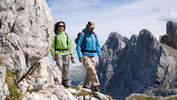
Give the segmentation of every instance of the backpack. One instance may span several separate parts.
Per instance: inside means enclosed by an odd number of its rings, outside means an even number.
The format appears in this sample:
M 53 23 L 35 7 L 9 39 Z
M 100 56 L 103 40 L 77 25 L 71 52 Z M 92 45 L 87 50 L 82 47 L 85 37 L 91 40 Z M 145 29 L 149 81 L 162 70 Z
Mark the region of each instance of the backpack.
M 83 34 L 84 32 L 84 37 L 83 41 L 81 45 L 81 51 L 84 52 L 90 52 L 95 53 L 97 51 L 90 51 L 83 49 L 83 45 L 86 37 L 86 33 L 84 31 Z M 74 40 L 76 44 L 77 45 L 79 37 L 80 36 L 82 32 L 80 32 L 77 34 L 77 38 Z M 93 33 L 97 39 L 97 37 L 96 34 L 93 32 Z
M 78 41 L 79 38 L 82 32 L 80 32 L 77 34 L 77 38 L 74 40 L 76 45 L 77 45 Z M 82 47 L 85 40 L 86 36 L 85 34 L 87 33 L 83 32 L 84 34 L 84 38 L 82 43 L 81 46 Z

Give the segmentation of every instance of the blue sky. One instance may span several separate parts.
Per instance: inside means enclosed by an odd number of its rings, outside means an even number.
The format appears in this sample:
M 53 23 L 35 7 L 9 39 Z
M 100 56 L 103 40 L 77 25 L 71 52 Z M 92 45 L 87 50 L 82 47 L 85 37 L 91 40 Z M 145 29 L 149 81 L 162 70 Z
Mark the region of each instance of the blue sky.
M 82 31 L 83 27 L 84 28 L 88 21 L 94 21 L 96 25 L 95 32 L 97 35 L 101 44 L 102 45 L 103 45 L 111 32 L 117 32 L 124 36 L 128 37 L 129 39 L 132 34 L 138 34 L 140 30 L 145 28 L 152 32 L 154 36 L 159 40 L 159 36 L 166 33 L 166 22 L 169 20 L 176 21 L 177 23 L 177 0 L 46 0 L 49 7 L 53 16 L 54 22 L 59 21 L 65 21 L 67 26 L 66 29 L 67 32 L 73 41 L 75 39 L 78 32 Z
M 160 35 L 165 34 L 166 30 L 166 22 L 169 20 L 177 21 L 177 0 L 46 0 L 51 10 L 54 20 L 54 22 L 62 20 L 66 22 L 67 26 L 66 30 L 68 33 L 72 38 L 73 41 L 77 33 L 81 31 L 89 20 L 94 21 L 96 25 L 95 31 L 97 34 L 100 40 L 101 44 L 103 44 L 106 40 L 109 34 L 110 33 L 114 31 L 119 33 L 129 38 L 132 34 L 138 34 L 140 30 L 146 28 L 153 33 L 157 39 Z

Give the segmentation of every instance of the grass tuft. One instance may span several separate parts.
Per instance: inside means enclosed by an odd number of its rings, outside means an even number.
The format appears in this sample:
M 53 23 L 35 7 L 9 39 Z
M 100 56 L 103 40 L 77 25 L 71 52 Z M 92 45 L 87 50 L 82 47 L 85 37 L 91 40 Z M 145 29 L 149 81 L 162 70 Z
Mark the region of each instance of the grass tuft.
M 152 96 L 144 96 L 140 95 L 136 95 L 132 97 L 128 100 L 159 100 L 159 98 L 155 96 L 151 97 Z
M 80 92 L 76 94 L 72 94 L 75 96 L 79 96 L 77 97 L 81 96 L 85 96 L 88 95 L 89 97 L 93 97 L 94 96 L 92 92 L 79 88 L 81 87 L 75 86 L 71 86 L 72 89 L 76 89 L 78 92 L 80 89 Z
M 1 55 L 0 56 L 0 66 L 4 65 L 3 64 L 3 59 Z
M 108 95 L 108 97 L 107 95 L 108 100 L 112 100 L 112 97 Z
M 8 68 L 6 71 L 6 78 L 5 82 L 8 86 L 10 95 L 7 97 L 9 100 L 18 100 L 22 97 L 22 93 L 21 93 L 20 89 L 18 89 L 17 85 L 15 83 L 15 76 L 13 72 L 11 72 Z
M 76 86 L 71 86 L 72 89 L 76 89 L 77 91 L 80 90 L 80 87 Z

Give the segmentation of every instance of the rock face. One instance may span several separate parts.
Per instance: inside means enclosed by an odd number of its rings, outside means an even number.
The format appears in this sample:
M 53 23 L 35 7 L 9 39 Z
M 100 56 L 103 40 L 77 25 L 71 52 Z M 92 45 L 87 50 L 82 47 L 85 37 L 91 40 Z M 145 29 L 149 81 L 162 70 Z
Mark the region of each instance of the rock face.
M 47 56 L 49 50 L 51 45 L 51 40 L 53 35 L 52 30 L 53 21 L 48 7 L 45 1 L 43 0 L 1 0 L 0 3 L 0 35 L 1 39 L 0 44 L 0 48 L 1 52 L 5 55 L 4 64 L 6 66 L 16 73 L 16 77 L 18 81 L 32 66 L 45 56 Z
M 54 91 L 55 85 L 60 85 L 61 81 L 61 72 L 58 68 L 57 66 L 53 65 L 50 64 L 48 58 L 49 57 L 44 57 L 44 58 L 40 60 L 38 64 L 37 64 L 35 69 L 32 69 L 34 70 L 30 72 L 28 76 L 18 83 L 18 88 L 19 86 L 23 93 L 25 93 L 26 91 L 35 90 L 41 92 L 49 93 L 53 93 Z
M 48 94 L 43 94 L 33 93 L 31 94 L 26 94 L 22 100 L 58 100 L 56 96 L 51 94 L 50 95 Z
M 59 97 L 59 100 L 61 99 L 64 100 L 112 100 L 112 98 L 110 96 L 102 94 L 102 93 L 97 92 L 93 92 L 89 89 L 82 88 L 81 86 L 75 87 L 77 86 L 72 86 L 74 87 L 71 87 L 66 90 L 67 89 L 63 90 L 61 87 L 60 90 L 58 88 L 57 91 L 55 93 L 63 91 L 63 95 L 61 92 L 59 96 L 58 94 L 57 97 Z M 70 95 L 69 97 L 65 97 L 64 94 L 66 95 L 66 94 Z M 72 96 L 73 94 L 75 97 L 75 98 Z
M 130 96 L 125 99 L 128 100 L 176 100 L 177 96 L 175 95 L 167 97 L 163 97 L 157 96 L 159 97 L 155 96 L 149 96 L 141 94 L 131 94 Z
M 1 0 L 0 3 L 0 50 L 1 54 L 0 60 L 3 60 L 3 65 L 0 61 L 0 100 L 12 99 L 19 100 L 19 99 L 24 100 L 79 100 L 87 100 L 84 98 L 86 94 L 81 94 L 81 93 L 76 96 L 68 89 L 64 88 L 61 84 L 61 72 L 57 66 L 49 63 L 48 54 L 50 48 L 52 43 L 53 35 L 54 35 L 52 26 L 53 26 L 52 16 L 51 15 L 48 7 L 45 0 Z M 8 82 L 4 81 L 9 79 L 6 76 L 6 68 L 8 69 L 9 73 L 7 76 L 11 77 L 15 74 L 16 78 L 12 78 Z M 20 89 L 18 97 L 12 89 L 16 89 L 16 91 Z M 78 92 L 75 90 L 77 93 L 82 92 L 81 90 Z M 91 100 L 99 100 L 94 98 Z M 14 94 L 13 97 L 11 97 L 11 94 Z M 14 73 L 10 73 L 12 70 Z M 8 86 L 10 87 L 8 92 Z M 93 94 L 90 91 L 89 94 Z M 88 97 L 90 98 L 88 94 L 87 98 Z M 18 86 L 17 88 L 16 83 Z M 13 84 L 8 83 L 14 83 Z M 20 96 L 23 95 L 23 97 Z
M 176 63 L 175 59 L 171 56 L 169 54 L 166 50 L 155 38 L 148 30 L 144 29 L 140 31 L 139 36 L 133 35 L 132 36 L 130 40 L 116 33 L 111 33 L 109 37 L 106 42 L 102 48 L 103 54 L 103 60 L 98 65 L 97 70 L 99 78 L 101 85 L 101 91 L 105 93 L 107 93 L 111 95 L 116 99 L 125 100 L 125 97 L 128 96 L 133 93 L 145 93 L 151 95 L 162 95 L 167 96 L 171 94 L 176 93 L 175 90 L 170 90 L 169 88 L 175 87 L 176 69 Z M 174 92 L 169 92 L 172 91 Z
M 16 81 L 21 90 L 24 95 L 23 100 L 39 100 L 39 97 L 48 100 L 58 100 L 57 95 L 53 94 L 54 90 L 56 84 L 60 85 L 61 81 L 61 74 L 58 68 L 54 65 L 50 65 L 48 58 L 48 53 L 51 46 L 52 39 L 54 34 L 53 31 L 53 20 L 50 12 L 45 0 L 1 0 L 0 3 L 0 47 L 1 55 L 3 55 L 3 65 L 15 73 L 16 77 Z M 5 82 L 6 72 L 4 67 L 0 67 L 0 92 L 1 100 L 5 100 L 6 96 L 9 95 L 7 86 Z M 35 94 L 28 94 L 33 91 L 35 91 L 39 92 L 39 93 Z M 47 95 L 41 95 L 40 96 L 40 92 L 44 93 Z
M 57 96 L 59 100 L 77 100 L 76 97 L 75 97 L 71 94 L 72 93 L 62 87 L 58 87 L 57 85 L 54 92 L 56 96 Z
M 177 49 L 177 23 L 175 22 L 169 21 L 166 26 L 166 31 L 167 35 L 162 36 L 160 40 L 161 42 L 166 44 L 169 45 L 169 46 L 174 48 Z
M 5 82 L 6 71 L 6 67 L 4 66 L 0 66 L 0 94 L 1 100 L 5 100 L 6 96 L 10 95 L 9 94 L 8 88 L 6 83 Z
M 177 23 L 175 22 L 169 21 L 166 26 L 167 29 L 166 30 L 167 34 L 166 34 L 160 38 L 160 41 L 170 54 L 171 55 L 173 56 L 173 59 L 174 57 L 177 62 Z

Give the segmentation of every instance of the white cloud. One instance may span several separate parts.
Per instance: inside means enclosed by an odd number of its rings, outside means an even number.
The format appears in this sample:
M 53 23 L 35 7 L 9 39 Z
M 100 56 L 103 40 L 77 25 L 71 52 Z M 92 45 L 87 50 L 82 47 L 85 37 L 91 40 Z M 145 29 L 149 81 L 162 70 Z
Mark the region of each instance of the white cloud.
M 58 1 L 60 0 L 54 0 L 50 2 L 52 12 L 56 13 L 60 13 L 64 14 L 62 13 L 66 14 L 71 13 L 69 14 L 73 13 L 78 12 L 78 11 L 88 7 L 90 7 L 98 4 L 98 0 L 91 0 L 87 1 L 79 0 L 69 0 L 71 1 L 62 0 Z
M 116 31 L 117 31 L 125 36 L 130 37 L 134 32 L 134 34 L 138 34 L 138 33 L 141 29 L 146 28 L 153 33 L 156 38 L 158 39 L 160 35 L 165 34 L 166 30 L 165 28 L 166 22 L 162 21 L 164 22 L 158 20 L 160 16 L 161 16 L 170 9 L 177 10 L 176 8 L 177 1 L 175 0 L 171 0 L 170 2 L 166 0 L 140 0 L 142 1 L 137 1 L 129 4 L 117 7 L 116 7 L 111 11 L 104 13 L 103 15 L 105 19 L 104 21 L 108 24 L 109 24 L 109 30 Z M 172 18 L 176 18 L 174 13 Z M 102 24 L 104 24 L 103 22 Z M 108 34 L 107 32 L 106 34 Z
M 166 21 L 173 21 L 177 22 L 177 12 L 173 11 L 169 11 L 168 13 L 167 11 L 167 14 L 163 16 L 159 17 L 159 20 Z
M 69 0 L 71 1 L 59 0 L 61 1 L 54 0 L 51 4 L 51 9 L 54 16 L 55 21 L 62 20 L 66 22 L 67 26 L 67 30 L 69 34 L 72 38 L 73 41 L 76 36 L 76 34 L 84 28 L 88 20 L 92 20 L 96 23 L 96 27 L 95 32 L 97 33 L 100 40 L 103 44 L 106 41 L 107 37 L 110 32 L 114 31 L 118 32 L 124 36 L 130 37 L 133 34 L 138 34 L 141 29 L 146 28 L 153 33 L 156 38 L 158 39 L 159 35 L 165 34 L 166 27 L 165 27 L 167 19 L 175 19 L 176 21 L 177 14 L 176 16 L 177 8 L 176 6 L 177 2 L 176 0 L 140 0 L 129 3 L 124 3 L 124 5 L 119 5 L 115 6 L 115 2 L 109 5 L 105 3 L 103 3 L 103 0 Z M 169 12 L 169 11 L 173 11 L 174 12 Z

